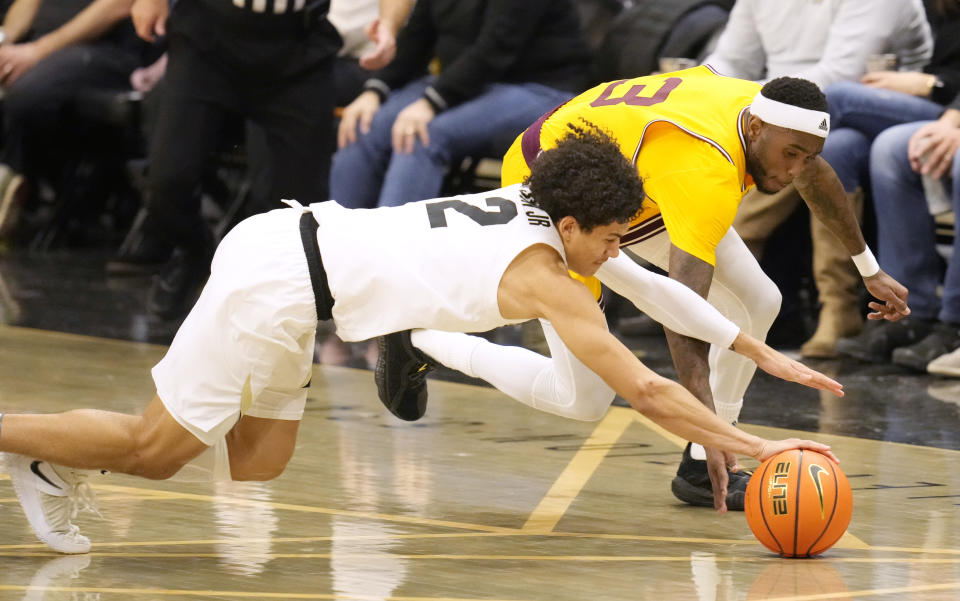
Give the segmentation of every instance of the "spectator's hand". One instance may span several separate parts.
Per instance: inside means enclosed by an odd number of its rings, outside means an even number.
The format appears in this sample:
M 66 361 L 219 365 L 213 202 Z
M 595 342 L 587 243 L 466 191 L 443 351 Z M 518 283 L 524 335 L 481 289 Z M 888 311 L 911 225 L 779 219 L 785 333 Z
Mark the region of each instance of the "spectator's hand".
M 0 83 L 4 86 L 10 86 L 29 70 L 45 56 L 40 47 L 36 42 L 23 43 L 0 46 Z
M 727 510 L 725 501 L 727 493 L 729 478 L 727 472 L 728 460 L 727 453 L 719 449 L 705 448 L 708 473 L 711 482 L 714 498 L 714 506 L 719 514 L 724 514 Z
M 924 125 L 913 134 L 908 145 L 908 156 L 912 167 L 915 172 L 941 179 L 949 170 L 960 143 L 960 128 L 946 120 L 942 119 Z
M 908 289 L 883 271 L 881 269 L 877 274 L 863 279 L 865 286 L 871 295 L 883 302 L 872 301 L 867 304 L 874 311 L 868 314 L 868 319 L 876 320 L 885 319 L 889 321 L 897 321 L 910 314 L 910 310 L 907 304 Z
M 130 76 L 131 87 L 138 92 L 146 93 L 153 89 L 159 80 L 164 76 L 167 63 L 167 55 L 165 52 L 160 58 L 151 65 L 134 70 Z
M 429 146 L 428 125 L 435 115 L 434 109 L 426 99 L 420 98 L 403 109 L 398 115 L 394 123 L 392 131 L 393 148 L 395 152 L 406 153 L 412 153 L 415 145 L 416 138 L 419 138 L 424 147 Z
M 865 74 L 861 79 L 861 83 L 871 87 L 895 91 L 919 97 L 928 97 L 930 92 L 930 81 L 931 75 L 921 72 L 878 71 Z
M 369 39 L 376 43 L 376 47 L 372 50 L 359 58 L 359 63 L 362 68 L 369 70 L 376 70 L 382 68 L 391 62 L 396 54 L 396 41 L 394 33 L 378 19 L 369 24 L 364 30 Z
M 792 438 L 778 441 L 765 440 L 761 446 L 758 452 L 754 457 L 759 460 L 763 461 L 781 452 L 793 449 L 808 449 L 825 455 L 839 465 L 839 461 L 829 448 L 830 446 L 808 440 Z
M 358 127 L 361 134 L 367 134 L 374 115 L 380 107 L 380 100 L 376 92 L 368 90 L 362 93 L 344 109 L 338 130 L 338 147 L 343 148 L 357 140 L 357 133 Z
M 131 17 L 138 36 L 149 42 L 154 42 L 158 36 L 162 36 L 166 34 L 165 26 L 169 11 L 168 0 L 134 0 L 131 9 Z

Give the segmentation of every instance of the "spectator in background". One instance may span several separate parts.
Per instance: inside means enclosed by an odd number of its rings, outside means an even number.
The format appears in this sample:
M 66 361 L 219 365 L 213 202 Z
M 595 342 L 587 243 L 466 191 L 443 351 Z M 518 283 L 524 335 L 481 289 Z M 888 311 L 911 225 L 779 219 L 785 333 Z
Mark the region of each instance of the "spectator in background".
M 151 287 L 147 309 L 164 318 L 177 318 L 185 312 L 207 275 L 215 241 L 200 214 L 200 201 L 195 193 L 209 153 L 216 148 L 224 122 L 233 114 L 248 118 L 263 128 L 274 168 L 270 197 L 316 202 L 327 199 L 329 160 L 333 147 L 333 90 L 330 84 L 334 58 L 342 40 L 326 17 L 329 0 L 266 3 L 255 0 L 179 0 L 170 14 L 167 69 L 156 131 L 151 144 L 145 234 L 160 244 L 141 244 L 142 255 L 129 258 L 131 262 L 152 263 L 167 261 Z M 139 35 L 148 40 L 167 33 L 168 0 L 134 0 L 133 18 Z M 398 15 L 393 7 L 406 5 L 404 0 L 382 0 L 383 26 L 378 29 L 378 53 L 392 55 L 395 33 L 405 15 Z
M 902 329 L 868 328 L 861 337 L 843 343 L 876 343 L 882 346 L 881 350 L 868 349 L 872 353 L 884 353 L 897 363 L 918 370 L 960 377 L 960 354 L 953 349 L 960 347 L 960 271 L 956 258 L 960 257 L 960 237 L 954 236 L 953 257 L 948 263 L 945 278 L 941 278 L 941 260 L 937 252 L 934 218 L 924 197 L 923 175 L 939 181 L 952 177 L 952 210 L 960 213 L 960 153 L 960 97 L 956 97 L 939 119 L 894 126 L 879 134 L 873 144 L 870 159 L 870 172 L 878 224 L 878 258 L 883 268 L 901 276 L 901 281 L 911 289 L 913 332 L 927 331 L 927 335 L 915 334 L 910 336 Z M 942 300 L 938 295 L 937 288 L 943 282 Z
M 83 88 L 129 90 L 128 76 L 143 60 L 146 45 L 137 39 L 128 21 L 132 0 L 15 0 L 6 13 L 0 33 L 0 85 L 3 89 L 3 129 L 0 156 L 0 239 L 14 233 L 19 214 L 27 194 L 27 177 L 36 171 L 40 160 L 47 157 L 50 149 L 61 146 L 62 133 L 68 129 L 65 117 L 70 103 Z
M 878 248 L 882 265 L 910 289 L 913 312 L 911 317 L 890 327 L 870 324 L 861 335 L 837 341 L 838 353 L 873 362 L 892 361 L 918 371 L 926 371 L 929 361 L 960 346 L 960 307 L 951 305 L 960 301 L 960 291 L 945 290 L 942 306 L 936 289 L 940 282 L 940 260 L 934 248 L 934 226 L 923 195 L 921 182 L 924 178 L 942 190 L 942 182 L 929 180 L 932 175 L 913 170 L 907 160 L 907 145 L 910 138 L 937 142 L 933 149 L 950 138 L 950 111 L 944 112 L 944 106 L 952 101 L 960 90 L 960 1 L 956 0 L 933 0 L 928 13 L 935 39 L 933 58 L 922 72 L 879 72 L 866 74 L 860 83 L 842 82 L 831 85 L 826 89 L 834 129 L 825 148 L 833 158 L 831 162 L 848 192 L 855 189 L 870 175 L 878 225 Z M 946 124 L 921 128 L 923 123 L 935 120 L 943 114 Z M 939 154 L 945 171 L 951 156 L 945 151 Z M 898 126 L 880 141 L 877 136 L 892 126 Z
M 391 48 L 389 57 L 379 58 L 377 44 L 377 30 L 380 26 L 379 16 L 380 6 L 379 0 L 331 0 L 329 19 L 343 39 L 343 46 L 338 55 L 334 68 L 334 77 L 336 88 L 336 106 L 341 107 L 346 106 L 362 91 L 363 85 L 369 76 L 369 71 L 385 66 L 393 58 L 395 47 Z M 409 13 L 414 0 L 403 0 L 398 10 L 404 15 Z
M 331 198 L 348 207 L 392 206 L 439 195 L 446 170 L 455 159 L 474 154 L 500 153 L 495 144 L 502 140 L 505 147 L 513 137 L 548 110 L 572 97 L 587 69 L 590 55 L 573 0 L 532 0 L 518 4 L 509 0 L 418 0 L 407 25 L 397 40 L 397 59 L 365 83 L 365 89 L 345 110 L 338 130 L 338 151 L 334 157 L 330 182 Z M 439 76 L 427 75 L 427 66 L 435 58 L 440 64 Z
M 932 37 L 921 0 L 786 0 L 778 2 L 759 0 L 738 0 L 715 50 L 705 61 L 723 74 L 757 81 L 787 75 L 808 79 L 823 88 L 837 81 L 855 81 L 865 74 L 868 56 L 879 53 L 895 53 L 903 69 L 919 69 L 932 55 Z M 840 337 L 858 334 L 863 324 L 859 295 L 859 276 L 842 244 L 816 219 L 811 219 L 814 277 L 819 293 L 821 305 L 816 333 L 800 347 L 805 357 L 830 357 L 836 354 L 836 342 Z M 794 210 L 801 199 L 792 186 L 777 194 L 767 196 L 755 190 L 750 192 L 741 205 L 734 227 L 758 258 L 769 236 Z M 821 154 L 832 165 L 836 160 L 830 135 Z M 862 194 L 854 190 L 849 195 L 858 215 L 862 211 Z

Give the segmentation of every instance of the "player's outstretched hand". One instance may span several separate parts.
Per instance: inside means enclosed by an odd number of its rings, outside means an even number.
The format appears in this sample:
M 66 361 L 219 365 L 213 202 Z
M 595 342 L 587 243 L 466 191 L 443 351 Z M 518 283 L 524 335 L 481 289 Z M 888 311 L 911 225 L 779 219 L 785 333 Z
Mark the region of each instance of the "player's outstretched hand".
M 772 375 L 788 381 L 795 382 L 816 389 L 829 391 L 838 396 L 844 396 L 842 385 L 824 374 L 786 356 L 742 331 L 735 341 L 733 347 L 735 351 L 748 357 L 754 361 L 760 369 Z
M 823 454 L 839 465 L 839 461 L 827 445 L 809 440 L 794 438 L 789 439 L 775 441 L 765 440 L 761 446 L 759 451 L 754 457 L 759 460 L 763 461 L 781 452 L 792 449 L 808 449 Z

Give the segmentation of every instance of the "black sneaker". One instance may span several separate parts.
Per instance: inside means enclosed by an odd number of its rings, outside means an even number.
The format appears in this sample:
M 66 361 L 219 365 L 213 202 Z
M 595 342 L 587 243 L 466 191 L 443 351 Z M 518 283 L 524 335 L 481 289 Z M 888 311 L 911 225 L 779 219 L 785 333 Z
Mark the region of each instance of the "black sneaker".
M 837 353 L 870 363 L 885 363 L 890 361 L 894 349 L 911 345 L 917 343 L 929 334 L 933 325 L 933 320 L 928 320 L 916 318 L 908 318 L 895 322 L 883 320 L 870 320 L 859 336 L 839 339 L 836 344 Z
M 424 415 L 427 403 L 427 393 L 426 376 L 433 367 L 432 360 L 412 345 L 410 331 L 406 330 L 382 336 L 377 338 L 379 355 L 375 372 L 375 379 L 380 400 L 393 415 L 406 421 L 416 421 Z
M 920 341 L 912 345 L 895 349 L 892 355 L 893 363 L 924 373 L 927 371 L 927 366 L 931 361 L 960 347 L 960 330 L 957 325 L 938 322 L 933 327 L 930 333 Z
M 205 251 L 190 254 L 181 248 L 176 248 L 160 273 L 154 276 L 147 301 L 147 310 L 152 314 L 165 319 L 176 319 L 185 316 L 197 298 L 210 273 L 210 263 L 213 253 Z
M 675 497 L 691 505 L 697 506 L 714 507 L 712 487 L 707 468 L 707 460 L 695 460 L 690 456 L 691 444 L 689 442 L 684 450 L 682 459 L 676 475 L 671 484 L 671 489 Z M 751 474 L 742 470 L 735 472 L 728 470 L 728 486 L 726 500 L 727 509 L 734 511 L 743 511 L 746 490 Z
M 157 273 L 171 257 L 173 248 L 169 241 L 157 235 L 141 231 L 135 233 L 132 240 L 119 250 L 106 264 L 107 273 L 112 276 L 120 276 Z

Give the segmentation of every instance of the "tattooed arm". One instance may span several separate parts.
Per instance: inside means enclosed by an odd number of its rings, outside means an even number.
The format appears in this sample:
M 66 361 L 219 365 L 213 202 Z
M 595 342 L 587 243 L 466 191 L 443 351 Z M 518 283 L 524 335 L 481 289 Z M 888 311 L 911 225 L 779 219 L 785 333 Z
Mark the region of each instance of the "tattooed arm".
M 837 237 L 851 255 L 858 255 L 867 248 L 858 223 L 842 185 L 833 169 L 825 160 L 818 156 L 794 180 L 797 189 L 814 216 L 826 225 Z M 907 289 L 881 269 L 875 274 L 864 278 L 864 283 L 870 293 L 882 302 L 873 301 L 869 305 L 874 312 L 867 316 L 873 319 L 884 319 L 896 321 L 909 314 L 910 310 L 907 305 Z

